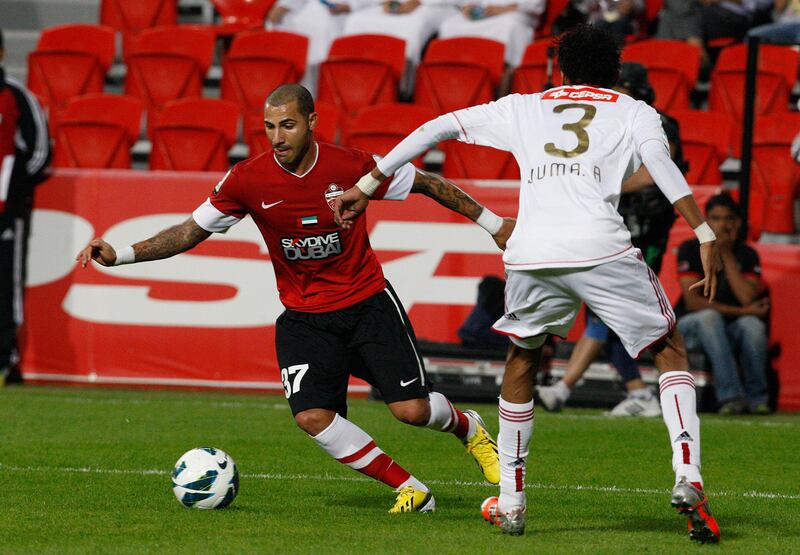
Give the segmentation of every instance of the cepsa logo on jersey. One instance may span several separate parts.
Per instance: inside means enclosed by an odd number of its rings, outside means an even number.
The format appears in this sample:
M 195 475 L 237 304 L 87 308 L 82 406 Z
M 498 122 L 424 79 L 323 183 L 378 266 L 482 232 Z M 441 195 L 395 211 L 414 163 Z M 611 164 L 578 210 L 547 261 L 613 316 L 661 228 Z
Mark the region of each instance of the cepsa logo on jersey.
M 318 260 L 341 254 L 342 248 L 339 232 L 334 232 L 322 235 L 282 238 L 281 243 L 286 259 L 291 261 L 302 260 Z
M 569 87 L 562 87 L 545 92 L 541 99 L 545 100 L 577 100 L 607 102 L 616 102 L 619 97 L 619 94 L 599 89 L 584 87 L 577 88 Z

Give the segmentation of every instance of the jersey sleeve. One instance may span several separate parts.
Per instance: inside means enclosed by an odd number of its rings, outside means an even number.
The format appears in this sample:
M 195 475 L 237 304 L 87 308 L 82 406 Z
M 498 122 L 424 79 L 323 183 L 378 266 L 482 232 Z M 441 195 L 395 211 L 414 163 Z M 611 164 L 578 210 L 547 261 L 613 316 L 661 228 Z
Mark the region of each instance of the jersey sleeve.
M 459 133 L 458 140 L 465 143 L 491 147 L 510 152 L 512 146 L 510 141 L 512 136 L 513 108 L 514 99 L 520 95 L 509 95 L 496 101 L 455 111 L 451 113 L 458 123 L 459 127 Z
M 679 278 L 688 277 L 701 277 L 703 274 L 702 264 L 699 253 L 699 243 L 693 238 L 682 243 L 679 248 L 677 258 L 677 272 Z
M 381 184 L 372 196 L 373 199 L 380 200 L 405 200 L 408 196 L 414 183 L 416 172 L 415 166 L 409 162 L 400 167 L 392 176 Z M 373 156 L 375 163 L 380 160 L 380 156 Z
M 639 101 L 632 123 L 633 127 L 632 134 L 636 151 L 640 153 L 644 144 L 650 141 L 657 141 L 666 147 L 669 153 L 669 145 L 662 124 L 661 117 L 655 109 L 643 102 Z
M 740 261 L 741 267 L 741 272 L 747 277 L 759 281 L 761 280 L 761 270 L 760 259 L 756 250 L 745 244 L 745 247 L 742 258 Z
M 227 172 L 215 187 L 210 196 L 193 212 L 192 217 L 199 226 L 207 231 L 224 233 L 232 226 L 239 222 L 246 214 L 246 209 L 235 198 L 235 191 L 238 178 L 233 168 Z

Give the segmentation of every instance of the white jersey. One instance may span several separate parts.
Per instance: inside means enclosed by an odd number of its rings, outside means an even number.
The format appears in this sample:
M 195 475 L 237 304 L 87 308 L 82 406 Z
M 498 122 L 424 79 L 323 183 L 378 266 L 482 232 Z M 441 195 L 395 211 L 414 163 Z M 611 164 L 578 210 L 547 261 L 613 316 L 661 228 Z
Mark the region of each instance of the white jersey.
M 658 113 L 647 104 L 612 90 L 585 86 L 563 86 L 540 93 L 527 95 L 511 94 L 491 103 L 453 112 L 460 126 L 459 140 L 512 152 L 521 170 L 519 209 L 515 229 L 507 244 L 503 259 L 507 268 L 514 270 L 593 266 L 623 257 L 632 250 L 630 234 L 617 210 L 622 181 L 640 166 L 639 150 L 647 141 L 660 141 L 666 148 L 668 143 Z

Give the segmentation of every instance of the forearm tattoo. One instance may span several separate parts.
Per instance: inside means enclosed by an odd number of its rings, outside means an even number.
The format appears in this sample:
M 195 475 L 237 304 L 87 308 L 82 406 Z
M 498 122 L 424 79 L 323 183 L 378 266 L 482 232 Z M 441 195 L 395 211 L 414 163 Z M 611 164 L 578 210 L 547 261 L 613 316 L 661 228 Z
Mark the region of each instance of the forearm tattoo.
M 474 221 L 480 216 L 483 207 L 451 181 L 441 176 L 417 169 L 414 184 L 411 191 L 415 193 L 420 193 L 430 197 L 443 206 L 453 211 L 457 212 Z
M 136 262 L 164 259 L 189 250 L 210 236 L 212 234 L 199 226 L 190 218 L 184 222 L 164 230 L 149 239 L 133 244 Z

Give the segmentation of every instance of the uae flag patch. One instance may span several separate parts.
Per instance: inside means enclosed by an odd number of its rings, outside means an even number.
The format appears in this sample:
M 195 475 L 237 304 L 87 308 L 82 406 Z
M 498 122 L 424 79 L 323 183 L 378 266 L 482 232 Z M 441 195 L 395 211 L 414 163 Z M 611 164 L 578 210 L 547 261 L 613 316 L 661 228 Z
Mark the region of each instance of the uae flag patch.
M 308 216 L 304 217 L 301 217 L 300 220 L 301 225 L 306 226 L 312 225 L 316 225 L 318 224 L 318 220 L 317 216 Z

